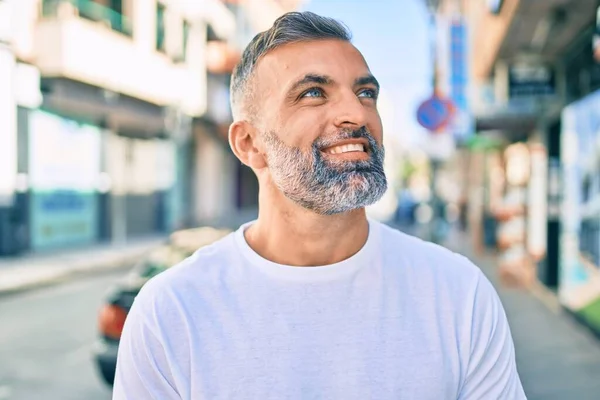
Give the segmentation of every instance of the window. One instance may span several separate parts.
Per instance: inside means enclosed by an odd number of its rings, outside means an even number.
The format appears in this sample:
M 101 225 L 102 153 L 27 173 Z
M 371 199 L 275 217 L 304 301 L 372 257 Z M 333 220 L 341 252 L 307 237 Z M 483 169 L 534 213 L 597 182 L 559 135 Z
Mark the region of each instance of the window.
M 188 45 L 191 27 L 189 22 L 185 20 L 183 22 L 183 28 L 182 59 L 185 61 L 187 58 Z
M 157 3 L 156 14 L 156 50 L 164 52 L 165 50 L 165 12 L 166 8 L 162 3 Z
M 123 6 L 121 0 L 110 0 L 110 8 L 114 11 L 113 26 L 116 31 L 124 32 L 126 23 L 125 23 L 123 15 Z
M 570 102 L 579 99 L 592 92 L 600 88 L 600 64 L 594 61 L 594 55 L 590 45 L 593 39 L 594 27 L 592 25 L 579 36 L 563 58 L 565 59 L 565 70 L 567 97 Z
M 123 14 L 123 5 L 122 0 L 111 0 L 110 3 L 110 7 L 116 12 L 120 14 Z
M 77 10 L 77 14 L 81 18 L 102 23 L 106 26 L 113 30 L 129 36 L 133 34 L 132 22 L 127 16 L 123 15 L 123 0 L 67 0 Z M 67 2 L 66 0 L 44 0 L 42 4 L 42 16 L 47 17 L 56 17 L 60 15 L 61 6 Z
M 487 0 L 487 6 L 490 12 L 497 15 L 499 14 L 502 8 L 503 4 L 503 0 Z

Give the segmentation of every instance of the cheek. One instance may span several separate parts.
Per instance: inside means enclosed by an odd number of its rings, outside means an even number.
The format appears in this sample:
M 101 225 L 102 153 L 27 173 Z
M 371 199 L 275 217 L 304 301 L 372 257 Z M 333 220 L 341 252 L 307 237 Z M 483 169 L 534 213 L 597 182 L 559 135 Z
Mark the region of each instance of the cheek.
M 326 131 L 327 123 L 326 115 L 316 110 L 302 110 L 296 112 L 286 120 L 282 120 L 281 128 L 279 131 L 282 139 L 289 145 L 305 149 L 311 147 L 314 141 Z

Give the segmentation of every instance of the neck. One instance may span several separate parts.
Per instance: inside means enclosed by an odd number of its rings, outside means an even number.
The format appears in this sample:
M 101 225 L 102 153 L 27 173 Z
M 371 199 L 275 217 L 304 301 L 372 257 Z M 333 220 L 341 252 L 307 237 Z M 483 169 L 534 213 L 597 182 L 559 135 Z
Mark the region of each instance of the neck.
M 369 232 L 369 227 L 364 208 L 334 215 L 320 215 L 305 209 L 287 199 L 275 189 L 267 190 L 261 190 L 259 197 L 259 214 L 257 222 L 246 231 L 245 236 L 250 247 L 264 258 L 279 264 L 295 266 L 316 266 L 333 264 L 345 260 L 358 252 L 366 243 Z

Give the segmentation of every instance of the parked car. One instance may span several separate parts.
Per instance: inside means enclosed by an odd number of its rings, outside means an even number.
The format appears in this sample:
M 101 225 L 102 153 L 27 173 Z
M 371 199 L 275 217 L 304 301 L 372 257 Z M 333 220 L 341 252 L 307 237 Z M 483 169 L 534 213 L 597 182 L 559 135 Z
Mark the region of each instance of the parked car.
M 98 329 L 99 335 L 93 350 L 94 361 L 104 382 L 112 387 L 114 380 L 119 342 L 126 318 L 135 298 L 145 283 L 153 277 L 173 266 L 193 254 L 197 249 L 210 244 L 230 233 L 229 230 L 206 227 L 179 231 L 170 235 L 166 243 L 152 251 L 134 267 L 124 280 L 120 282 L 111 289 L 98 315 Z

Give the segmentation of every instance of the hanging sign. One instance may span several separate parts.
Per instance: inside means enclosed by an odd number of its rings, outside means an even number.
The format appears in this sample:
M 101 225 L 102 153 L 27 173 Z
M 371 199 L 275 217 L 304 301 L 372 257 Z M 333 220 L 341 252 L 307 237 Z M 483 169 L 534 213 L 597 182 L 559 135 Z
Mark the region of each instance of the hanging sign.
M 434 94 L 433 96 L 423 102 L 419 107 L 417 111 L 417 119 L 420 125 L 432 132 L 440 132 L 449 124 L 455 111 L 455 107 L 452 101 L 442 97 L 438 94 Z

